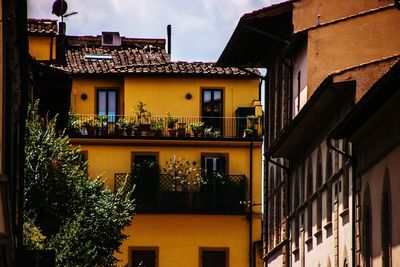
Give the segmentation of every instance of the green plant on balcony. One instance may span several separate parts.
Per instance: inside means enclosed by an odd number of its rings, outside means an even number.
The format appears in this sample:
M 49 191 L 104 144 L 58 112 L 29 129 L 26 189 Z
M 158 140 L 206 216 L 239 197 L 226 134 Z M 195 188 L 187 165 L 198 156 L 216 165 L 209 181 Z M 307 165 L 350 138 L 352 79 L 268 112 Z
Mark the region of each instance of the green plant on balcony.
M 122 135 L 124 133 L 126 126 L 126 121 L 124 117 L 121 117 L 117 120 L 116 125 L 116 129 L 115 134 L 120 135 Z
M 172 181 L 173 183 L 172 187 L 177 191 L 192 192 L 198 192 L 202 184 L 205 184 L 205 180 L 203 178 L 201 168 L 194 162 L 187 161 L 183 158 L 175 159 L 176 158 L 167 160 L 165 165 L 162 169 L 164 173 L 172 177 Z
M 155 119 L 151 121 L 150 128 L 153 132 L 154 131 L 156 136 L 162 136 L 162 132 L 164 129 L 164 120 L 161 118 L 157 119 Z
M 80 125 L 78 116 L 75 114 L 70 112 L 69 114 L 69 118 L 67 128 L 67 134 L 72 134 L 72 135 L 76 134 L 80 134 Z
M 198 134 L 202 132 L 204 130 L 205 126 L 204 122 L 193 122 L 189 124 L 189 128 L 192 130 L 194 137 L 198 137 Z
M 100 134 L 103 135 L 107 134 L 108 132 L 107 125 L 108 127 L 108 115 L 99 115 L 97 116 L 96 117 L 97 123 L 99 130 Z
M 90 118 L 85 120 L 82 124 L 83 127 L 85 127 L 88 135 L 92 135 L 96 134 L 96 131 L 97 129 L 100 125 L 98 121 L 92 117 Z
M 124 127 L 126 135 L 129 136 L 131 136 L 133 131 L 136 129 L 137 129 L 137 122 L 129 119 L 127 120 L 125 120 L 125 127 Z
M 136 115 L 136 119 L 139 127 L 142 127 L 146 125 L 146 126 L 150 124 L 151 117 L 151 113 L 146 109 L 146 104 L 141 101 L 140 100 L 136 106 L 135 105 L 134 114 Z
M 169 133 L 171 137 L 175 137 L 177 132 L 177 130 L 175 128 L 176 123 L 178 122 L 178 118 L 171 116 L 170 113 L 167 113 L 167 116 L 166 121 Z
M 256 137 L 257 135 L 257 130 L 260 116 L 251 115 L 249 116 L 247 116 L 248 126 L 249 127 L 245 129 L 244 132 L 243 136 L 246 137 Z

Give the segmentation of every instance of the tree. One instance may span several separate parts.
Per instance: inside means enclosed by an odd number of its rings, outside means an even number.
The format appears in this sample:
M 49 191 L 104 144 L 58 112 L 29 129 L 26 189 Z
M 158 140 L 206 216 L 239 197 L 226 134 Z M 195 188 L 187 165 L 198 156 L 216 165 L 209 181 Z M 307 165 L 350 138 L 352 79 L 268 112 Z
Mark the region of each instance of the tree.
M 87 164 L 82 158 L 79 148 L 72 148 L 67 137 L 62 135 L 58 136 L 55 129 L 56 119 L 47 122 L 37 114 L 37 104 L 30 109 L 26 123 L 25 198 L 24 209 L 25 219 L 34 227 L 38 227 L 45 238 L 40 238 L 45 249 L 56 249 L 56 261 L 59 266 L 115 266 L 117 261 L 114 255 L 122 242 L 129 237 L 122 232 L 123 228 L 130 225 L 134 211 L 134 204 L 130 196 L 132 192 L 125 194 L 122 188 L 114 193 L 104 187 L 103 181 L 99 177 L 91 180 L 87 173 Z M 31 247 L 36 242 L 31 242 L 28 237 L 26 244 Z M 33 236 L 31 232 L 24 231 L 27 237 Z

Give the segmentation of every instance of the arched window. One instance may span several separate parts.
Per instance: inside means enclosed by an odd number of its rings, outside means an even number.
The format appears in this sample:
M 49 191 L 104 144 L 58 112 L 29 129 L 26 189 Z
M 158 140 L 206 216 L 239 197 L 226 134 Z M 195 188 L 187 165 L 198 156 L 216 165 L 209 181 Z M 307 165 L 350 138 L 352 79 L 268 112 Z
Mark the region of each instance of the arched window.
M 332 152 L 330 148 L 328 147 L 327 146 L 326 163 L 326 173 L 327 189 L 326 206 L 327 222 L 331 222 L 332 220 L 332 184 L 329 180 L 333 173 L 332 162 Z
M 390 180 L 390 176 L 389 171 L 387 168 L 385 171 L 383 185 L 382 195 L 381 218 L 381 242 L 382 250 L 381 248 L 382 254 L 382 267 L 391 267 L 391 225 L 392 227 L 391 220 L 391 199 Z
M 348 267 L 347 259 L 345 259 L 344 262 L 343 267 Z
M 326 164 L 326 178 L 327 180 L 331 177 L 333 173 L 332 160 L 332 152 L 330 148 L 328 147 L 327 147 Z
M 313 193 L 313 178 L 312 163 L 312 159 L 313 158 L 309 157 L 308 162 L 307 181 L 307 191 L 308 207 L 307 226 L 308 237 L 312 237 L 312 222 L 313 212 L 312 205 L 312 201 L 311 197 Z
M 317 154 L 317 159 L 316 178 L 316 189 L 318 193 L 317 198 L 317 229 L 320 230 L 322 226 L 322 192 L 319 190 L 322 184 L 323 177 L 322 172 L 322 162 L 321 149 L 319 146 Z
M 365 267 L 371 267 L 372 243 L 373 242 L 372 237 L 372 233 L 371 204 L 370 191 L 368 183 L 365 187 L 364 194 L 364 199 L 363 204 L 364 202 L 362 221 L 363 228 L 362 232 L 363 236 L 363 247 L 362 251 L 363 256 L 364 264 Z

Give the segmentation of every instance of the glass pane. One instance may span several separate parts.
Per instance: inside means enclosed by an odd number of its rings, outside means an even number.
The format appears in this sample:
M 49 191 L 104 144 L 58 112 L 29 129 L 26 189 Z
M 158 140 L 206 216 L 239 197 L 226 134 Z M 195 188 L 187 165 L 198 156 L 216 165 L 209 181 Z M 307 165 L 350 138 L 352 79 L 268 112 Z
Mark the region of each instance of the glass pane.
M 105 115 L 107 110 L 106 107 L 107 109 L 106 104 L 107 106 L 106 100 L 107 94 L 106 96 L 106 91 L 98 91 L 98 111 L 99 115 Z
M 203 92 L 203 112 L 211 112 L 211 91 L 208 90 Z M 203 116 L 209 116 L 209 114 L 203 114 Z
M 109 91 L 108 94 L 108 109 L 109 121 L 111 122 L 115 122 L 115 116 L 117 113 L 117 92 L 115 91 Z

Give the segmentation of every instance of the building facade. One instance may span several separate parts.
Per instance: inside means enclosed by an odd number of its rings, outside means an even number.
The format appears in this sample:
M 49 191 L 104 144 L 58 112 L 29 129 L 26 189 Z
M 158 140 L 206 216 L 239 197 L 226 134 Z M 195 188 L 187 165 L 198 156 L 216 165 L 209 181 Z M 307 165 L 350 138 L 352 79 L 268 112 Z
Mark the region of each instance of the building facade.
M 121 254 L 115 253 L 122 265 L 137 266 L 141 263 L 149 266 L 261 266 L 261 225 L 262 131 L 261 122 L 262 112 L 259 90 L 259 73 L 254 69 L 220 68 L 210 63 L 172 62 L 166 52 L 164 39 L 137 39 L 121 37 L 116 33 L 103 33 L 102 36 L 66 36 L 63 46 L 66 65 L 57 65 L 56 69 L 64 71 L 72 77 L 71 101 L 68 133 L 72 144 L 81 148 L 82 153 L 88 162 L 88 170 L 91 177 L 102 175 L 106 187 L 115 190 L 122 187 L 127 191 L 135 184 L 136 213 L 131 226 L 124 230 L 131 237 L 120 246 Z M 41 44 L 36 42 L 35 38 L 30 39 L 30 50 L 34 58 L 40 58 L 43 53 L 34 53 Z M 50 55 L 52 42 L 48 40 L 45 55 Z M 44 63 L 50 58 L 42 58 Z
M 373 86 L 398 61 L 400 42 L 398 31 L 394 26 L 400 15 L 392 1 L 358 1 L 354 3 L 332 1 L 302 0 L 285 2 L 243 15 L 217 64 L 221 66 L 261 67 L 267 68 L 265 92 L 266 121 L 264 185 L 264 258 L 266 266 L 370 266 L 374 257 L 374 264 L 378 264 L 379 241 L 374 242 L 374 255 L 371 247 L 361 248 L 371 234 L 362 230 L 372 227 L 359 216 L 365 208 L 371 202 L 363 202 L 355 189 L 358 185 L 359 155 L 355 156 L 353 145 L 349 140 L 350 135 L 333 138 L 331 134 L 353 108 Z M 383 254 L 384 264 L 392 254 L 387 248 Z M 364 154 L 365 150 L 357 153 Z

